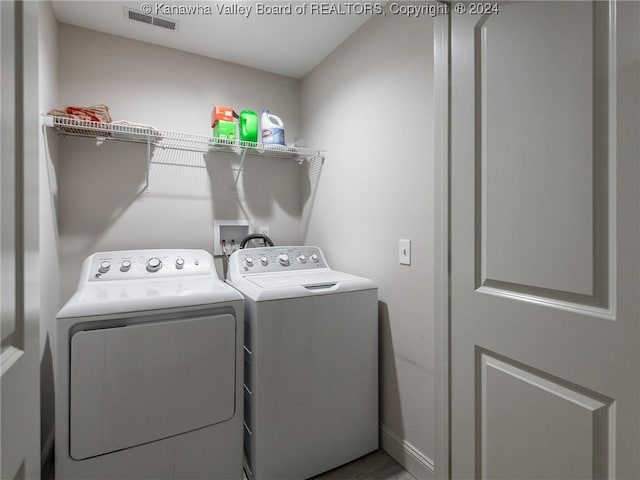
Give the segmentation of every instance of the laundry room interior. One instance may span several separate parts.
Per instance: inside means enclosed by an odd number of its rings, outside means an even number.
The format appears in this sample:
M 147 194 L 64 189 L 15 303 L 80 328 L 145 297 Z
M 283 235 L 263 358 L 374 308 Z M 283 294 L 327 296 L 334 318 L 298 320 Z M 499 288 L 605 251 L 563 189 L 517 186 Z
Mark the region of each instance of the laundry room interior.
M 268 109 L 283 120 L 286 144 L 317 150 L 318 154 L 301 160 L 224 152 L 203 153 L 186 149 L 152 148 L 148 163 L 147 144 L 74 137 L 43 126 L 40 141 L 40 247 L 42 292 L 40 341 L 41 443 L 44 461 L 52 457 L 55 419 L 56 315 L 78 286 L 83 260 L 94 252 L 146 249 L 202 249 L 214 254 L 216 223 L 248 222 L 248 233 L 267 233 L 276 246 L 317 246 L 332 269 L 371 279 L 378 287 L 379 385 L 379 446 L 416 478 L 434 478 L 435 445 L 434 262 L 435 187 L 434 138 L 434 17 L 396 14 L 315 17 L 323 28 L 336 34 L 323 36 L 323 44 L 309 47 L 299 28 L 291 28 L 288 44 L 301 44 L 300 57 L 313 50 L 318 60 L 296 59 L 295 48 L 265 51 L 258 40 L 244 46 L 260 53 L 262 64 L 236 53 L 235 61 L 202 55 L 208 42 L 222 45 L 240 42 L 246 29 L 259 29 L 253 39 L 284 31 L 297 21 L 293 15 L 274 18 L 228 16 L 233 34 L 223 35 L 212 27 L 200 44 L 180 50 L 180 33 L 194 25 L 202 28 L 202 20 L 178 15 L 176 32 L 126 19 L 123 9 L 139 7 L 125 2 L 38 2 L 38 77 L 40 114 L 68 106 L 107 105 L 111 118 L 150 125 L 159 130 L 211 137 L 211 113 L 214 105 L 228 105 L 236 111 Z M 218 277 L 224 280 L 228 261 L 221 255 L 214 256 Z M 409 240 L 410 261 L 400 262 L 399 251 L 401 240 Z
M 640 301 L 640 2 L 611 0 L 504 2 L 322 1 L 259 2 L 0 0 L 0 176 L 0 478 L 49 479 L 399 480 L 463 478 L 640 478 Z

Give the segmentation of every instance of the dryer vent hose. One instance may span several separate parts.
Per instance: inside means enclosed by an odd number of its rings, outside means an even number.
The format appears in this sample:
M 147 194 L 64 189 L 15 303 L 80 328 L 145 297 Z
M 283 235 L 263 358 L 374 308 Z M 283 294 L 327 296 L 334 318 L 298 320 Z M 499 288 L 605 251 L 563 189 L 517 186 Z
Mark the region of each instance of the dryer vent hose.
M 267 245 L 273 247 L 274 245 L 273 241 L 270 238 L 270 237 L 264 234 L 250 234 L 243 239 L 240 244 L 241 249 L 245 248 L 246 244 L 252 240 L 257 239 L 262 239 L 266 246 Z

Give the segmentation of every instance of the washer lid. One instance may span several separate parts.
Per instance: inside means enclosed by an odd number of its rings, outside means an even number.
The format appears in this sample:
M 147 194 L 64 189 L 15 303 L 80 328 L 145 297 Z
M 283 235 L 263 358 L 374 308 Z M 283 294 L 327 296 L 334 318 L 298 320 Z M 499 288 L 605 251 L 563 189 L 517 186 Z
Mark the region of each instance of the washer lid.
M 337 271 L 326 269 L 320 271 L 306 271 L 247 275 L 230 283 L 246 296 L 254 300 L 260 301 L 304 297 L 319 295 L 350 292 L 377 288 L 374 282 L 368 279 Z
M 242 300 L 242 296 L 235 290 L 220 280 L 209 277 L 200 278 L 185 277 L 181 278 L 166 278 L 151 280 L 131 280 L 87 283 L 80 287 L 58 314 L 56 318 L 87 317 L 92 316 L 135 312 L 203 305 Z
M 328 270 L 323 271 L 309 272 L 302 271 L 302 272 L 267 274 L 247 276 L 247 280 L 264 289 L 284 288 L 301 286 L 303 287 L 326 286 L 330 284 L 337 284 L 338 282 L 353 281 L 360 278 L 346 273 Z

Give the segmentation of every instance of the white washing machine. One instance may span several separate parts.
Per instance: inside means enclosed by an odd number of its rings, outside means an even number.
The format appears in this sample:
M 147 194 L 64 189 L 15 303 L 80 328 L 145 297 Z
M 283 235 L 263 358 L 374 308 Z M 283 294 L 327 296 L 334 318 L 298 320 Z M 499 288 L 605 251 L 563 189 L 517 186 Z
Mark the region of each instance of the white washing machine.
M 77 291 L 59 313 L 57 320 L 57 378 L 55 467 L 56 479 L 184 479 L 189 478 L 242 479 L 242 452 L 243 300 L 241 295 L 218 278 L 211 255 L 203 250 L 135 250 L 94 253 L 84 261 Z
M 305 479 L 338 466 L 378 449 L 378 306 L 377 287 L 371 280 L 331 270 L 318 247 L 294 247 L 247 248 L 233 253 L 230 258 L 227 281 L 245 296 L 245 413 L 245 472 L 250 479 L 261 480 Z

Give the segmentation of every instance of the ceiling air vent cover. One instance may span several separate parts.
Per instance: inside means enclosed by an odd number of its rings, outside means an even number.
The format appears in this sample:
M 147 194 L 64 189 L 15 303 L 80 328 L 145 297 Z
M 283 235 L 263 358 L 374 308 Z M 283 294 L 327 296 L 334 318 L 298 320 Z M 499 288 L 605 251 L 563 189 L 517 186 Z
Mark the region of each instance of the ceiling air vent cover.
M 175 31 L 177 28 L 177 22 L 172 20 L 148 14 L 125 7 L 125 18 L 139 22 L 157 26 L 163 28 Z

